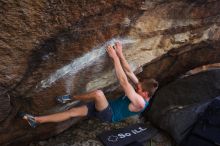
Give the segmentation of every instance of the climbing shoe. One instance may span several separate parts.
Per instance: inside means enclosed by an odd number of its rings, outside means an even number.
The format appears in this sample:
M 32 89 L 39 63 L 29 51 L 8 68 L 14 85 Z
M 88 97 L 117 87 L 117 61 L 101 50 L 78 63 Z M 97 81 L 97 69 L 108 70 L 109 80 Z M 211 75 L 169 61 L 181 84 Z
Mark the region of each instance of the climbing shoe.
M 64 95 L 62 96 L 57 96 L 56 98 L 58 102 L 64 104 L 70 101 L 71 101 L 71 96 L 69 95 Z
M 33 128 L 34 128 L 38 125 L 36 121 L 34 116 L 33 115 L 22 112 L 19 112 L 19 116 L 23 119 L 27 120 L 28 124 Z

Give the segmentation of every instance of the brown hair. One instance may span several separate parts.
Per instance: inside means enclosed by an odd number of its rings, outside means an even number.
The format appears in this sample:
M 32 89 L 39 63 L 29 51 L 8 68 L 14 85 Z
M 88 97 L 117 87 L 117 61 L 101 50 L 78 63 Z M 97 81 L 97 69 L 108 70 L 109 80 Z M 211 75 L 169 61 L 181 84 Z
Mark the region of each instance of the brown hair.
M 141 86 L 143 90 L 148 92 L 149 97 L 152 97 L 157 89 L 158 87 L 158 83 L 155 79 L 151 78 L 147 79 L 145 79 L 141 81 L 140 80 Z

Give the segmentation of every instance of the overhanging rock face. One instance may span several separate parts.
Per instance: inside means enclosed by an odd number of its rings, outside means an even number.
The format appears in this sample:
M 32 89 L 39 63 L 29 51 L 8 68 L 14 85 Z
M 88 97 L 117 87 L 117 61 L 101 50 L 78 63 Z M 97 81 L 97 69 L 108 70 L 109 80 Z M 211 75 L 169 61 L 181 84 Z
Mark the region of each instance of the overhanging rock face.
M 129 62 L 135 71 L 139 65 L 145 65 L 144 70 L 139 76 L 143 78 L 150 77 L 156 77 L 161 83 L 165 84 L 181 74 L 195 67 L 211 63 L 219 62 L 220 16 L 219 10 L 220 4 L 219 0 L 200 0 L 195 2 L 187 0 L 179 1 L 134 1 L 130 0 L 122 1 L 76 1 L 72 2 L 62 1 L 41 1 L 31 2 L 23 0 L 19 1 L 7 1 L 1 0 L 0 5 L 1 18 L 0 25 L 0 53 L 1 57 L 0 68 L 0 103 L 5 106 L 0 106 L 0 144 L 6 143 L 10 144 L 44 138 L 54 135 L 64 130 L 77 121 L 74 119 L 56 124 L 45 124 L 39 127 L 35 131 L 31 129 L 15 116 L 18 110 L 28 111 L 34 114 L 44 114 L 64 110 L 65 108 L 58 106 L 54 99 L 55 96 L 65 94 L 77 94 L 99 88 L 104 88 L 108 92 L 115 89 L 116 78 L 115 77 L 112 64 L 105 51 L 105 45 L 120 40 L 125 47 L 124 52 Z M 170 53 L 155 60 L 149 64 L 145 64 L 152 60 L 168 52 Z M 175 59 L 180 60 L 180 64 L 176 64 Z

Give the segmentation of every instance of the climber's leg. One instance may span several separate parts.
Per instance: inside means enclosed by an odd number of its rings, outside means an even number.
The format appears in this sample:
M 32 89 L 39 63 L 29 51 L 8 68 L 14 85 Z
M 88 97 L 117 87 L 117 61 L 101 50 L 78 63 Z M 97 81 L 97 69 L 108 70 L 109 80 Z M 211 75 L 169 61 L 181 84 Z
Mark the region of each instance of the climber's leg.
M 67 120 L 74 117 L 82 117 L 87 115 L 88 111 L 88 110 L 87 106 L 83 105 L 84 106 L 76 107 L 75 107 L 63 112 L 53 114 L 44 116 L 36 116 L 35 119 L 37 123 L 41 123 L 54 122 L 59 122 Z
M 94 101 L 90 102 L 87 104 L 88 112 L 87 116 L 90 117 L 96 117 L 101 120 L 105 122 L 112 122 L 112 118 L 113 114 L 112 110 L 104 94 L 101 90 L 96 90 L 94 94 L 95 94 L 94 99 Z
M 93 101 L 95 102 L 95 106 L 98 111 L 100 111 L 104 109 L 108 106 L 108 102 L 105 95 L 104 94 L 102 90 L 95 90 L 93 91 L 79 95 L 76 95 L 72 97 L 72 99 L 77 100 Z
M 96 111 L 99 113 L 106 110 L 107 109 L 109 109 L 109 105 L 107 100 L 104 94 L 101 90 L 97 90 L 92 92 L 76 96 L 74 96 L 78 99 L 89 100 L 94 100 L 86 105 L 81 106 L 72 108 L 66 111 L 49 115 L 41 116 L 26 116 L 29 114 L 24 115 L 22 118 L 27 120 L 30 121 L 29 117 L 33 117 L 31 119 L 32 122 L 40 123 L 57 122 L 59 122 L 64 121 L 74 117 L 76 117 L 91 116 L 92 114 L 90 113 L 96 113 Z M 95 104 L 94 105 L 94 108 L 91 108 L 91 103 Z M 107 113 L 106 116 L 108 115 Z M 89 110 L 91 111 L 88 111 Z
M 101 119 L 106 121 L 106 119 L 108 119 L 107 121 L 110 121 L 112 114 L 110 107 L 106 98 L 104 94 L 101 90 L 97 90 L 90 93 L 82 95 L 80 95 L 81 98 L 86 99 L 91 99 L 95 100 L 90 102 L 86 105 L 84 105 L 79 107 L 75 107 L 63 112 L 49 115 L 43 116 L 39 116 L 35 117 L 36 122 L 39 123 L 55 122 L 59 122 L 67 120 L 74 117 L 92 116 L 97 117 Z
M 108 105 L 108 103 L 104 94 L 102 90 L 96 90 L 86 93 L 84 93 L 80 95 L 76 95 L 72 96 L 68 95 L 59 96 L 57 97 L 57 101 L 61 103 L 65 103 L 71 100 L 91 100 L 95 101 L 97 110 L 99 111 L 107 107 Z

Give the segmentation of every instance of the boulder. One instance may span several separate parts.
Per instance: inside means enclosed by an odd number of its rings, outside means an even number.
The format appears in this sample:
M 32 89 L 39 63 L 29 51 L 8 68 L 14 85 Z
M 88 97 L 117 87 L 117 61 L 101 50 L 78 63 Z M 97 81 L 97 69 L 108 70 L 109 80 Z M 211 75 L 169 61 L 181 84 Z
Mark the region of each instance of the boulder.
M 220 95 L 220 69 L 215 69 L 203 72 L 182 78 L 176 80 L 159 89 L 156 93 L 151 107 L 146 113 L 149 119 L 153 124 L 162 129 L 168 132 L 176 141 L 176 142 L 180 142 L 184 137 L 187 133 L 190 128 L 196 120 L 198 116 L 205 108 L 212 99 Z

